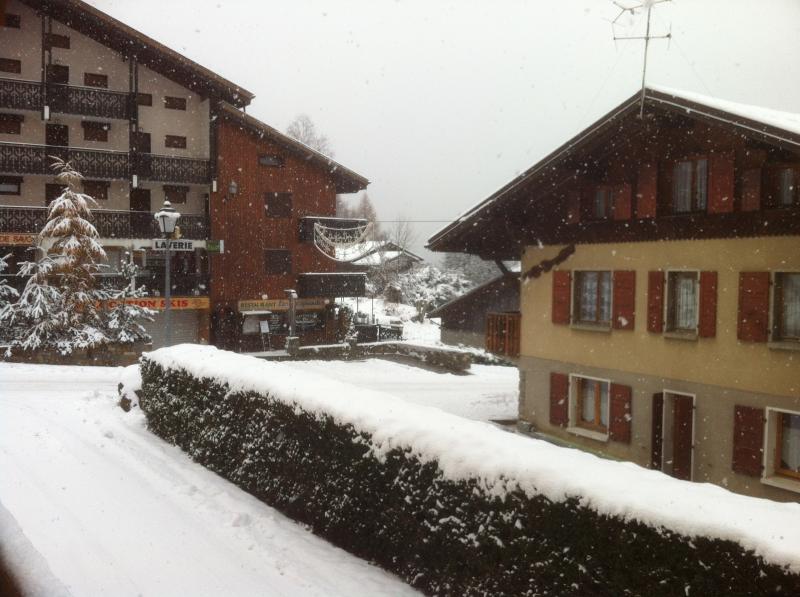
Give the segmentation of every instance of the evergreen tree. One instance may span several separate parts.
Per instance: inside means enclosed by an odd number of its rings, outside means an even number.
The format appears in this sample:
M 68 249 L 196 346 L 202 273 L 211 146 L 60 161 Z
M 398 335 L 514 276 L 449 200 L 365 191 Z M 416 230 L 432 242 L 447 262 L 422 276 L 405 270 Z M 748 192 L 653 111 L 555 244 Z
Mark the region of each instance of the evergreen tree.
M 111 306 L 104 315 L 106 334 L 110 342 L 120 344 L 130 344 L 138 342 L 149 343 L 151 339 L 141 322 L 146 321 L 153 321 L 154 310 L 127 302 L 128 299 L 134 299 L 146 296 L 145 286 L 138 287 L 134 286 L 139 267 L 127 260 L 121 264 L 120 275 L 125 280 L 130 280 L 131 284 L 124 284 L 122 288 L 118 290 L 107 291 L 107 298 L 110 302 Z
M 4 278 L 0 278 L 0 315 L 4 312 L 14 299 L 18 298 L 19 294 L 16 289 L 8 285 Z M 0 275 L 8 268 L 7 260 L 10 255 L 0 257 Z M 4 326 L 0 326 L 0 343 L 4 342 L 7 338 L 9 330 Z

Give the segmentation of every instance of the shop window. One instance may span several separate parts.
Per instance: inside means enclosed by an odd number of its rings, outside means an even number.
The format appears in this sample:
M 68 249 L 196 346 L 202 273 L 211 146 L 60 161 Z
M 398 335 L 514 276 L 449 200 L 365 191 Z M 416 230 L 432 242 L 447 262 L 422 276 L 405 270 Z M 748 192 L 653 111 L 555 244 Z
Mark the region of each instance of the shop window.
M 0 195 L 21 195 L 21 186 L 23 181 L 23 177 L 5 176 L 0 176 Z
M 184 98 L 165 96 L 164 99 L 164 107 L 167 109 L 180 110 L 185 111 L 187 108 L 187 100 Z
M 108 123 L 89 121 L 83 121 L 82 125 L 84 136 L 84 140 L 88 141 L 103 142 L 108 142 L 108 133 L 110 126 Z
M 708 161 L 705 157 L 696 159 L 686 160 L 676 162 L 673 168 L 672 193 L 672 208 L 674 213 L 688 213 L 706 210 L 707 204 L 708 182 Z
M 20 135 L 22 123 L 24 120 L 24 116 L 16 114 L 10 114 L 6 113 L 4 114 L 0 114 L 0 134 L 5 134 Z
M 578 323 L 609 325 L 611 318 L 612 283 L 610 271 L 576 271 L 573 293 L 573 322 Z
M 165 200 L 173 204 L 185 204 L 187 201 L 189 188 L 188 186 L 174 185 L 164 185 L 163 188 L 165 196 Z
M 775 273 L 774 279 L 773 306 L 773 340 L 780 341 L 800 342 L 800 273 L 784 273 Z
M 101 88 L 108 88 L 108 76 L 104 74 L 92 73 L 84 73 L 84 84 L 85 86 Z
M 574 417 L 572 425 L 604 434 L 608 432 L 609 412 L 609 396 L 610 382 L 586 377 L 572 376 L 572 397 Z
M 667 303 L 666 332 L 696 332 L 698 324 L 699 284 L 699 277 L 698 272 L 669 272 L 667 279 Z
M 165 140 L 165 147 L 169 148 L 180 149 L 186 149 L 187 145 L 187 140 L 185 136 L 170 135 L 166 135 Z
M 265 250 L 265 272 L 270 275 L 281 275 L 290 274 L 292 270 L 292 260 L 291 252 L 287 250 L 273 249 Z
M 83 192 L 97 201 L 107 201 L 109 196 L 109 184 L 107 181 L 85 180 L 83 182 Z
M 292 193 L 287 193 L 269 192 L 265 194 L 264 202 L 266 215 L 270 218 L 290 218 L 292 214 Z
M 15 74 L 21 74 L 21 62 L 20 60 L 4 58 L 0 58 L 0 72 L 5 72 Z

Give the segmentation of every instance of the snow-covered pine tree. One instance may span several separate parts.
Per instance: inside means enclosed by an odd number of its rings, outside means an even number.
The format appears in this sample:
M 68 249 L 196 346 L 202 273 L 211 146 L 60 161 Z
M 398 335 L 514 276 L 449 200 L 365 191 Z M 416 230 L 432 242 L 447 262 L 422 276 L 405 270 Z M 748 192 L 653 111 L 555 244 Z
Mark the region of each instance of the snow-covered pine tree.
M 9 286 L 4 278 L 0 278 L 0 316 L 11 303 L 14 299 L 18 298 L 19 294 L 17 290 L 11 286 Z M 0 257 L 0 275 L 7 269 L 8 265 L 7 261 L 10 255 Z M 7 338 L 9 330 L 6 329 L 5 326 L 0 326 L 0 343 L 4 343 L 8 338 Z
M 63 193 L 51 203 L 46 224 L 38 237 L 38 249 L 43 255 L 39 261 L 24 263 L 20 274 L 30 276 L 18 300 L 6 308 L 0 316 L 0 323 L 12 331 L 9 352 L 16 348 L 27 350 L 52 349 L 66 355 L 77 349 L 97 347 L 108 342 L 104 330 L 104 323 L 98 309 L 98 301 L 104 297 L 95 287 L 95 275 L 99 270 L 98 261 L 106 258 L 105 252 L 97 240 L 99 234 L 91 222 L 90 206 L 96 204 L 92 198 L 78 191 L 82 176 L 67 162 L 54 158 L 58 181 L 65 186 Z
M 130 280 L 132 284 L 126 284 L 119 290 L 106 291 L 108 299 L 112 301 L 113 306 L 104 313 L 105 332 L 111 342 L 118 344 L 130 344 L 138 342 L 149 343 L 151 338 L 141 322 L 153 320 L 154 312 L 150 309 L 126 302 L 129 299 L 141 298 L 147 295 L 144 286 L 136 287 L 134 281 L 139 268 L 131 261 L 124 261 L 120 268 L 120 274 L 123 279 Z

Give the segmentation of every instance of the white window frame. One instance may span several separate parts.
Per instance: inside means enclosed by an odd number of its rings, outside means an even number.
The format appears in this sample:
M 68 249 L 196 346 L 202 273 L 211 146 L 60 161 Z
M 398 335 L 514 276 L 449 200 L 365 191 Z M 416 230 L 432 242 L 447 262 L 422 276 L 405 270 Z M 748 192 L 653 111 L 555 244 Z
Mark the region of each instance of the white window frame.
M 663 320 L 663 334 L 667 337 L 686 339 L 696 339 L 699 333 L 700 313 L 700 296 L 702 291 L 700 277 L 701 271 L 696 269 L 665 269 L 665 276 L 663 310 L 662 316 Z M 670 324 L 669 317 L 670 300 L 672 295 L 671 290 L 671 273 L 694 273 L 697 277 L 697 290 L 695 300 L 696 323 L 693 331 L 681 330 L 673 330 L 669 329 Z
M 568 403 L 568 423 L 567 432 L 599 441 L 605 442 L 609 441 L 611 395 L 611 379 L 603 378 L 577 373 L 569 373 L 569 380 Z M 606 417 L 608 422 L 605 433 L 592 430 L 579 425 L 579 414 L 577 411 L 579 384 L 579 379 L 584 379 L 608 384 L 608 400 Z
M 660 470 L 666 474 L 670 474 L 664 470 L 666 462 L 666 454 L 664 441 L 665 439 L 665 431 L 667 427 L 667 415 L 668 397 L 673 396 L 688 397 L 692 399 L 692 428 L 690 470 L 690 476 L 689 481 L 694 481 L 695 477 L 695 461 L 697 429 L 697 395 L 693 393 L 665 388 L 662 390 L 663 402 L 662 400 L 661 444 L 661 457 Z
M 610 269 L 596 269 L 585 268 L 572 270 L 571 278 L 570 299 L 570 323 L 572 328 L 594 331 L 610 331 L 612 327 L 614 308 L 614 270 Z M 608 272 L 610 279 L 610 298 L 609 303 L 610 307 L 609 322 L 605 323 L 582 322 L 577 319 L 575 311 L 577 304 L 576 295 L 576 287 L 579 273 L 591 273 L 595 272 L 602 273 Z
M 775 336 L 776 324 L 775 304 L 777 299 L 776 292 L 777 287 L 776 280 L 777 276 L 783 274 L 800 274 L 799 270 L 778 270 L 770 272 L 769 304 L 768 315 L 768 344 L 769 348 L 779 350 L 793 350 L 800 351 L 800 342 L 792 340 L 784 340 Z
M 783 413 L 794 415 L 800 415 L 800 411 L 794 410 L 788 408 L 772 407 L 766 407 L 765 412 L 765 418 L 764 441 L 762 453 L 762 472 L 760 480 L 762 484 L 795 492 L 800 493 L 800 481 L 784 476 L 775 473 L 775 445 L 778 414 Z

